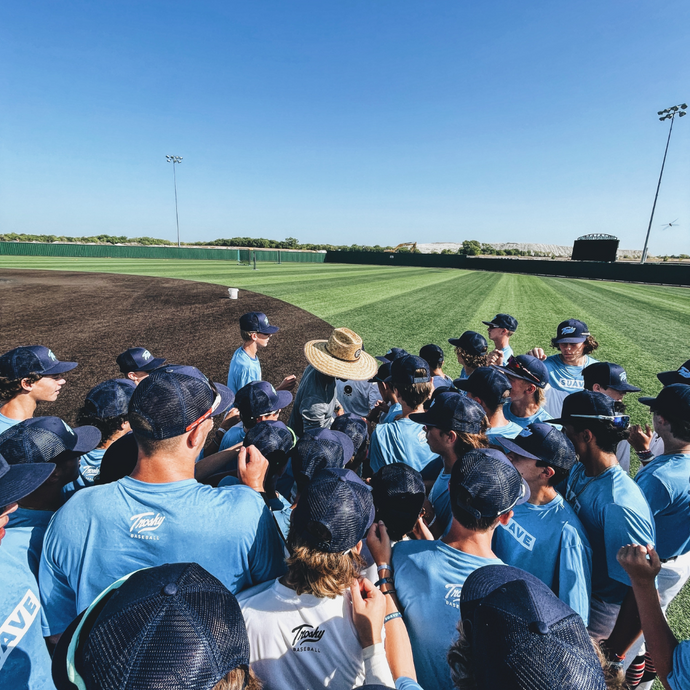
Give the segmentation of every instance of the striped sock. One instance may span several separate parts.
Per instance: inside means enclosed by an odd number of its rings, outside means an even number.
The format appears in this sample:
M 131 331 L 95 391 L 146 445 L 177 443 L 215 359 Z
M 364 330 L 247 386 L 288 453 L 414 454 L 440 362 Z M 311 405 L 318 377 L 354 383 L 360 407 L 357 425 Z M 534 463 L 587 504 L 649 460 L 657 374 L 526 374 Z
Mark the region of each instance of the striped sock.
M 640 655 L 635 658 L 626 671 L 626 681 L 629 686 L 634 687 L 638 685 L 642 680 L 646 666 L 646 659 L 645 655 Z

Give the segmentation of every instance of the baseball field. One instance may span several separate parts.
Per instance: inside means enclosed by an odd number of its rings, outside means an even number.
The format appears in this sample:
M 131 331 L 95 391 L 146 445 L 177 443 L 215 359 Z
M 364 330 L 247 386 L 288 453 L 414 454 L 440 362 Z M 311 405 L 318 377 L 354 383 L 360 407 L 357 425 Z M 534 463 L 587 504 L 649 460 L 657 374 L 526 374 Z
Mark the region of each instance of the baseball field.
M 416 353 L 423 344 L 434 342 L 445 348 L 447 359 L 446 372 L 452 376 L 460 373 L 447 339 L 468 330 L 485 331 L 481 322 L 500 312 L 512 313 L 520 323 L 511 345 L 518 354 L 538 345 L 552 353 L 549 344 L 559 322 L 569 317 L 584 320 L 600 345 L 594 357 L 624 365 L 630 382 L 643 389 L 643 395 L 654 395 L 662 388 L 655 375 L 658 371 L 676 369 L 690 356 L 690 289 L 442 269 L 408 268 L 330 264 L 258 264 L 258 270 L 224 261 L 10 257 L 0 258 L 1 279 L 13 273 L 2 269 L 32 269 L 126 274 L 207 282 L 241 289 L 237 307 L 241 310 L 243 290 L 268 295 L 300 308 L 334 326 L 346 326 L 361 334 L 368 352 L 378 355 L 395 345 Z M 690 638 L 690 591 L 686 588 L 669 615 L 677 635 Z M 634 422 L 643 423 L 652 420 L 646 408 L 637 403 L 634 394 L 625 399 Z M 303 341 L 318 337 L 304 328 Z M 217 321 L 212 329 L 225 327 Z

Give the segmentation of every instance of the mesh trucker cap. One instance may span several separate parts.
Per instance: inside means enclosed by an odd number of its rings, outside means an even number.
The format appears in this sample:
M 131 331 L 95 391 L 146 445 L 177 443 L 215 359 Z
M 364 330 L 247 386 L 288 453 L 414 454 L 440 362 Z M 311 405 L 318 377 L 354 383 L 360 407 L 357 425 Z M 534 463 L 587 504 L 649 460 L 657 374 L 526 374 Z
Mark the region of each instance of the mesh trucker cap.
M 449 489 L 453 513 L 459 510 L 478 520 L 484 518 L 494 518 L 527 501 L 530 495 L 529 488 L 513 465 L 503 453 L 495 449 L 488 448 L 471 450 L 458 459 L 453 467 L 449 484 Z
M 370 481 L 373 499 L 377 515 L 377 519 L 383 521 L 392 540 L 399 540 L 413 529 L 424 503 L 426 495 L 424 482 L 421 474 L 415 469 L 404 463 L 393 463 L 384 466 L 376 472 Z
M 449 343 L 456 347 L 459 347 L 470 355 L 480 356 L 486 354 L 488 347 L 486 339 L 483 335 L 473 331 L 466 331 L 458 338 L 447 339 Z
M 354 455 L 354 447 L 350 437 L 344 433 L 327 429 L 314 429 L 304 433 L 297 443 L 292 453 L 292 471 L 299 488 L 303 488 L 319 470 L 326 468 L 343 468 Z
M 101 433 L 95 426 L 84 426 L 73 429 L 57 416 L 31 418 L 11 427 L 0 435 L 0 452 L 10 465 L 51 462 L 67 450 L 76 455 L 81 455 L 95 449 L 101 440 Z
M 578 343 L 583 342 L 591 335 L 586 324 L 580 320 L 570 319 L 559 323 L 557 330 L 557 335 L 555 339 L 555 343 Z
M 104 420 L 127 414 L 129 402 L 136 387 L 135 383 L 128 379 L 112 379 L 101 383 L 90 390 L 86 397 L 84 409 L 88 414 Z
M 138 460 L 138 446 L 134 434 L 130 432 L 121 437 L 109 446 L 102 459 L 97 477 L 94 483 L 101 484 L 105 484 L 113 482 L 130 475 L 135 468 Z
M 244 447 L 254 446 L 271 462 L 270 454 L 280 452 L 286 455 L 294 447 L 296 440 L 294 432 L 282 422 L 275 420 L 269 420 L 260 422 L 246 432 L 243 443 Z
M 249 332 L 255 332 L 263 334 L 273 334 L 279 331 L 279 327 L 270 325 L 266 314 L 259 312 L 250 312 L 241 316 L 239 321 L 240 329 Z
M 213 383 L 195 367 L 179 365 L 170 365 L 153 371 L 135 390 L 129 403 L 129 420 L 133 431 L 145 438 L 160 440 L 181 435 L 193 429 L 209 417 L 224 413 L 233 402 L 234 396 L 230 389 L 219 383 Z
M 533 423 L 524 428 L 518 436 L 511 439 L 499 437 L 495 440 L 507 451 L 513 452 L 522 457 L 545 462 L 551 466 L 569 470 L 577 463 L 577 456 L 573 445 L 566 435 L 551 425 L 543 423 Z
M 464 632 L 472 650 L 474 676 L 478 687 L 512 690 L 606 690 L 603 671 L 584 624 L 579 615 L 557 597 L 545 584 L 529 573 L 507 565 L 488 565 L 476 570 L 468 576 L 462 589 L 460 607 Z
M 490 321 L 482 321 L 483 324 L 493 328 L 503 328 L 513 332 L 517 331 L 518 321 L 513 316 L 506 314 L 499 313 Z
M 560 418 L 545 420 L 548 424 L 558 424 L 563 425 L 576 419 L 609 422 L 618 428 L 625 429 L 629 424 L 629 416 L 619 412 L 620 403 L 599 392 L 584 390 L 569 395 L 564 399 Z
M 549 376 L 548 370 L 542 361 L 530 355 L 509 356 L 508 362 L 503 366 L 495 367 L 509 377 L 521 379 L 533 384 L 542 389 L 548 384 Z
M 135 347 L 127 350 L 119 355 L 116 360 L 121 372 L 126 373 L 138 371 L 151 371 L 165 364 L 166 358 L 155 358 L 147 349 L 139 347 Z
M 676 383 L 667 386 L 662 389 L 656 398 L 646 397 L 642 397 L 638 398 L 639 402 L 650 407 L 653 411 L 686 421 L 690 421 L 690 386 L 683 384 Z
M 440 346 L 433 344 L 429 344 L 424 346 L 420 349 L 419 356 L 429 364 L 430 368 L 434 369 L 441 365 L 444 361 L 444 352 Z
M 51 350 L 43 346 L 26 346 L 16 348 L 0 356 L 0 376 L 12 379 L 20 379 L 28 376 L 33 373 L 45 376 L 61 374 L 71 370 L 77 366 L 77 362 L 60 362 Z
M 627 380 L 627 375 L 623 367 L 617 364 L 606 362 L 596 362 L 586 367 L 581 371 L 584 379 L 584 385 L 586 389 L 592 390 L 594 384 L 598 384 L 603 387 L 612 389 L 621 392 L 640 392 L 641 388 L 631 385 Z
M 381 356 L 377 356 L 376 359 L 382 362 L 391 362 L 397 358 L 410 354 L 402 348 L 393 347 L 385 355 Z
M 0 507 L 4 507 L 16 502 L 31 493 L 47 480 L 56 467 L 54 463 L 26 463 L 14 465 L 10 465 L 4 457 L 0 454 Z
M 386 381 L 395 385 L 405 386 L 428 382 L 432 379 L 428 363 L 420 357 L 408 354 L 393 360 L 391 364 L 391 375 Z M 418 375 L 417 371 L 423 371 L 423 374 Z
M 66 630 L 56 648 L 52 665 L 53 680 L 58 690 L 210 690 L 228 673 L 237 668 L 248 669 L 250 649 L 244 620 L 237 599 L 221 582 L 196 563 L 176 563 L 139 570 L 117 581 L 102 593 Z
M 479 398 L 491 409 L 496 408 L 500 403 L 508 401 L 504 394 L 512 388 L 512 387 L 506 375 L 496 367 L 479 367 L 466 379 L 455 379 L 454 384 L 458 389 L 466 391 Z
M 435 396 L 428 411 L 421 413 L 413 413 L 408 417 L 414 422 L 430 427 L 437 427 L 446 432 L 452 430 L 459 432 L 478 434 L 482 432 L 482 423 L 486 416 L 482 407 L 476 402 L 458 393 L 450 391 L 442 391 Z
M 293 396 L 289 391 L 276 391 L 268 381 L 252 381 L 237 391 L 234 402 L 235 406 L 245 418 L 254 418 L 275 412 L 284 408 L 292 402 Z
M 291 528 L 314 549 L 329 553 L 342 553 L 352 549 L 365 535 L 375 518 L 374 505 L 370 488 L 353 471 L 336 468 L 327 468 L 320 471 L 311 481 L 292 512 L 291 521 Z
M 368 439 L 368 431 L 366 421 L 361 417 L 352 413 L 346 413 L 336 417 L 331 425 L 331 430 L 341 432 L 347 435 L 352 442 L 355 455 L 360 452 L 365 445 Z
M 661 372 L 657 374 L 657 377 L 661 383 L 665 386 L 675 383 L 690 384 L 690 360 L 688 360 L 676 370 L 672 371 Z

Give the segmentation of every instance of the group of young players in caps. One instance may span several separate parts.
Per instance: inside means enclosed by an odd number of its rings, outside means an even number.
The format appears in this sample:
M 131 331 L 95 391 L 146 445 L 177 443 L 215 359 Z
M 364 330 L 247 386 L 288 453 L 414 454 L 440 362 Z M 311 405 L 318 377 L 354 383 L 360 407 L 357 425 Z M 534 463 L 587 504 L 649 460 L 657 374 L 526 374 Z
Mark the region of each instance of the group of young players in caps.
M 0 686 L 11 688 L 189 688 L 215 690 L 294 688 L 562 688 L 649 687 L 657 673 L 666 688 L 690 687 L 690 642 L 677 642 L 663 614 L 690 574 L 690 362 L 657 376 L 664 387 L 656 397 L 639 398 L 653 412 L 653 425 L 631 427 L 621 399 L 635 391 L 621 366 L 591 358 L 598 345 L 583 322 L 573 319 L 559 323 L 549 358 L 541 347 L 516 357 L 509 344 L 518 320 L 504 313 L 485 323 L 493 351 L 482 334 L 470 330 L 450 340 L 463 371 L 454 382 L 443 372 L 444 352 L 437 344 L 424 345 L 417 356 L 396 347 L 377 359 L 365 352 L 360 336 L 345 327 L 305 345 L 306 367 L 293 400 L 296 376 L 288 376 L 275 388 L 262 378 L 258 353 L 278 330 L 263 313 L 253 312 L 240 317 L 241 345 L 232 356 L 226 385 L 212 382 L 193 366 L 172 365 L 143 348 L 130 348 L 116 359 L 123 377 L 98 383 L 87 395 L 73 428 L 57 417 L 34 417 L 38 403 L 55 401 L 74 362 L 60 362 L 47 347 L 18 347 L 0 357 Z M 628 473 L 631 446 L 643 465 L 633 480 Z M 288 425 L 277 418 L 292 403 Z

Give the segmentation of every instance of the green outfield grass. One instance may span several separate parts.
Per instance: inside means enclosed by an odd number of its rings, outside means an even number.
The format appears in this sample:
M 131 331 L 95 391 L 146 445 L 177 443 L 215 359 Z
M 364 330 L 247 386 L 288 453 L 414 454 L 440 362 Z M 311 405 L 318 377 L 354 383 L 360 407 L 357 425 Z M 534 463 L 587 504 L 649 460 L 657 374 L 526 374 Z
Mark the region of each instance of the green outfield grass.
M 0 268 L 25 268 L 105 272 L 157 276 L 210 282 L 254 291 L 285 300 L 319 316 L 335 326 L 347 326 L 362 335 L 368 352 L 380 355 L 395 345 L 416 353 L 423 344 L 434 342 L 444 347 L 448 360 L 446 370 L 451 376 L 460 374 L 447 338 L 459 336 L 464 330 L 486 331 L 481 322 L 500 312 L 512 313 L 521 323 L 511 343 L 518 354 L 538 345 L 552 353 L 549 344 L 559 322 L 569 317 L 584 320 L 600 344 L 595 358 L 620 363 L 627 369 L 629 381 L 642 388 L 645 395 L 654 395 L 662 388 L 655 375 L 658 371 L 678 368 L 690 355 L 690 289 L 457 270 L 325 264 L 258 264 L 258 270 L 224 261 L 198 261 L 12 257 L 1 256 Z M 676 633 L 690 638 L 690 592 L 686 589 L 681 601 L 677 601 L 670 616 Z M 628 395 L 629 410 L 635 422 L 650 422 L 649 411 Z

